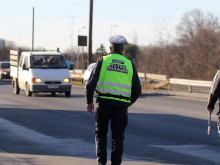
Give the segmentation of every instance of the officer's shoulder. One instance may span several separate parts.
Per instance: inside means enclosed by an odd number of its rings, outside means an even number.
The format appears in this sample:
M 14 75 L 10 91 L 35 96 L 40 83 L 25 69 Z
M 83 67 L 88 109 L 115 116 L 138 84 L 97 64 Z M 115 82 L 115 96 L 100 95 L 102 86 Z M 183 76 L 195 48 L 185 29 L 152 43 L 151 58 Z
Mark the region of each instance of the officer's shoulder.
M 218 80 L 219 82 L 220 76 L 220 68 L 216 73 L 213 79 L 213 81 L 214 81 Z
M 103 60 L 103 56 L 102 56 L 98 58 L 98 61 L 102 61 Z
M 99 57 L 97 61 L 97 65 L 98 64 L 103 62 L 103 57 L 106 55 Z
M 111 54 L 108 54 L 104 55 L 98 58 L 101 60 L 102 62 L 103 60 L 103 58 L 106 57 L 113 55 Z
M 111 54 L 106 54 L 101 57 L 103 57 L 113 55 Z
M 133 63 L 131 59 L 127 57 L 123 56 L 123 57 L 132 63 L 133 66 Z

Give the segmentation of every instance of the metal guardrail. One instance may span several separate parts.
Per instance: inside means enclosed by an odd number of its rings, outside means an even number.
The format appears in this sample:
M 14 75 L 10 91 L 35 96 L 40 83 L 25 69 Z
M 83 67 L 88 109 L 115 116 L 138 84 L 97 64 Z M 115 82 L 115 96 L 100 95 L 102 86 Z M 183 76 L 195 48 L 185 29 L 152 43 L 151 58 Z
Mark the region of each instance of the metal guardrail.
M 148 74 L 147 72 L 146 77 L 147 79 L 158 80 L 162 80 L 163 81 L 168 80 L 168 76 L 166 75 L 162 75 L 152 74 Z
M 156 74 L 144 73 L 139 72 L 138 75 L 139 77 L 145 80 L 147 79 L 156 80 L 160 80 L 164 81 L 168 79 L 168 76 L 166 75 L 160 75 Z
M 75 74 L 84 74 L 85 70 L 75 69 L 72 72 L 72 73 L 75 73 Z M 70 71 L 71 72 L 71 71 Z
M 151 74 L 147 73 L 143 73 L 139 72 L 138 75 L 140 78 L 146 81 L 147 79 L 154 80 L 160 80 L 165 82 L 163 83 L 164 82 L 159 83 L 162 84 L 167 85 L 167 81 L 170 86 L 170 90 L 171 89 L 171 85 L 179 85 L 188 86 L 189 91 L 191 94 L 192 90 L 192 87 L 211 87 L 212 85 L 212 81 L 206 81 L 194 80 L 184 79 L 170 78 L 166 75 Z M 85 70 L 73 70 L 75 71 L 70 71 L 71 75 L 71 78 L 83 79 L 83 74 Z M 157 84 L 159 85 L 155 85 L 155 88 L 161 87 L 161 85 Z
M 169 84 L 170 84 L 169 88 L 171 91 L 171 85 L 173 84 L 177 85 L 181 85 L 188 86 L 188 92 L 190 93 L 192 92 L 192 88 L 195 87 L 211 87 L 212 85 L 212 81 L 206 81 L 194 80 L 184 79 L 170 78 L 169 80 Z
M 212 81 L 204 81 L 196 80 L 182 79 L 170 78 L 169 81 L 170 84 L 185 85 L 190 86 L 205 87 L 211 87 L 212 85 Z
M 69 72 L 70 72 L 71 79 L 78 79 L 82 80 L 83 79 L 84 73 L 81 69 L 81 71 L 76 70 L 78 71 L 73 70 L 75 71 L 70 70 Z

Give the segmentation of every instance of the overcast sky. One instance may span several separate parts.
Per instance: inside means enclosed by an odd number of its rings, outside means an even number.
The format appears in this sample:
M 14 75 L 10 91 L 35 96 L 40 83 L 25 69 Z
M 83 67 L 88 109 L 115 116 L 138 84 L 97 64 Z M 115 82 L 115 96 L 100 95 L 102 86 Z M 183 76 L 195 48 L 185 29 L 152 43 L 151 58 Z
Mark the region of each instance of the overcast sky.
M 152 44 L 156 42 L 158 34 L 158 29 L 165 26 L 169 29 L 171 33 L 175 36 L 175 28 L 179 23 L 184 13 L 188 12 L 194 9 L 199 9 L 205 13 L 210 12 L 220 18 L 220 0 L 110 0 L 94 0 L 93 27 L 93 52 L 102 44 L 108 49 L 109 45 L 108 39 L 112 33 L 114 35 L 118 34 L 126 37 L 129 42 L 137 44 L 141 46 Z M 0 0 L 0 38 L 7 40 L 14 41 L 18 45 L 31 47 L 32 35 L 32 8 L 35 7 L 35 47 L 43 47 L 47 49 L 55 49 L 58 47 L 63 51 L 71 47 L 72 41 L 75 48 L 77 44 L 77 36 L 80 30 L 80 35 L 88 35 L 89 17 L 89 6 L 90 0 L 8 0 Z M 71 37 L 73 30 L 73 38 Z M 81 28 L 85 26 L 82 30 Z

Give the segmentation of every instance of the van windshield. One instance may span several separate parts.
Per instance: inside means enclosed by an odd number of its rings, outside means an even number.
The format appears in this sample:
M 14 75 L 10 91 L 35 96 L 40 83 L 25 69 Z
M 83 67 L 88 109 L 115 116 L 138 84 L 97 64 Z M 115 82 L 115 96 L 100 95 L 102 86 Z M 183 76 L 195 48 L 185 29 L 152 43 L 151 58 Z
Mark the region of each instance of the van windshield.
M 65 59 L 62 55 L 34 55 L 30 56 L 30 68 L 41 68 L 45 69 L 60 68 L 67 68 L 67 65 Z

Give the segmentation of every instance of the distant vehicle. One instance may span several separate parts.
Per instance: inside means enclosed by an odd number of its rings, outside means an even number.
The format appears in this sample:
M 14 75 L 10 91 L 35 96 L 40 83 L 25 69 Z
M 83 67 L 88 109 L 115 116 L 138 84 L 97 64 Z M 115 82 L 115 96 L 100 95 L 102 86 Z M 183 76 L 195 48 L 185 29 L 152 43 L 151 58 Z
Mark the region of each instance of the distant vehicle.
M 3 79 L 9 79 L 10 77 L 10 62 L 8 61 L 0 61 L 0 81 L 3 81 Z
M 94 67 L 96 63 L 91 63 L 88 67 L 84 73 L 83 79 L 83 83 L 86 85 L 89 78 Z
M 74 65 L 72 61 L 66 61 L 67 65 L 69 70 L 73 70 L 73 65 Z
M 72 87 L 70 75 L 66 62 L 64 55 L 58 51 L 20 51 L 10 50 L 10 56 L 11 72 L 10 74 L 12 78 L 12 85 L 14 89 L 14 94 L 19 94 L 21 88 L 25 91 L 26 96 L 30 96 L 34 93 L 45 92 L 49 92 L 53 95 L 57 94 L 55 92 L 64 93 L 68 98 L 71 94 L 71 87 Z

